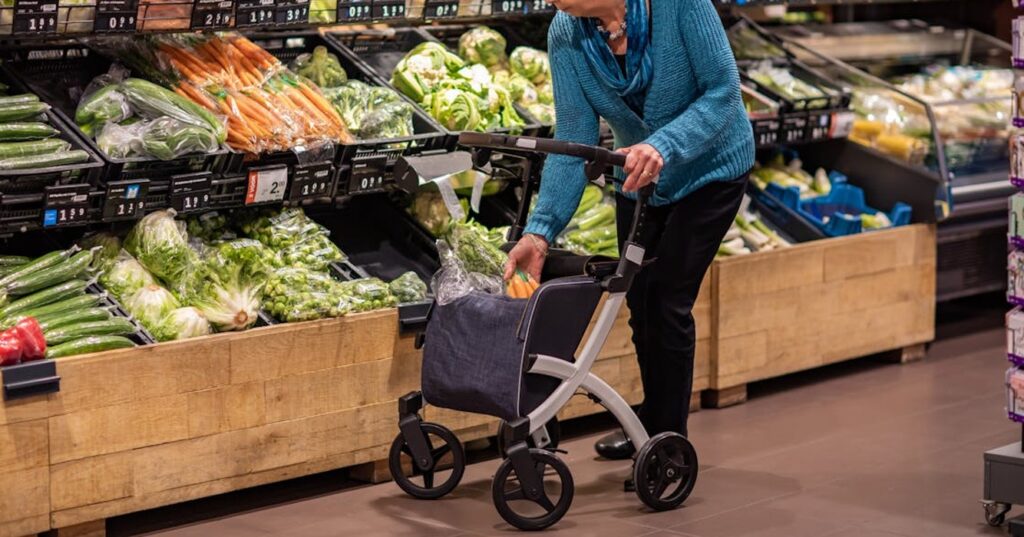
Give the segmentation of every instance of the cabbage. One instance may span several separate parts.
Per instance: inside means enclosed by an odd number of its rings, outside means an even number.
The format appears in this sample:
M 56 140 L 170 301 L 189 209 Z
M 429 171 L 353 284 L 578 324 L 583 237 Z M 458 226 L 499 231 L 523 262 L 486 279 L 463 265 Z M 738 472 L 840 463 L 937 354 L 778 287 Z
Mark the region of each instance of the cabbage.
M 166 289 L 154 283 L 145 286 L 139 289 L 127 299 L 123 305 L 134 316 L 148 328 L 157 326 L 164 316 L 172 310 L 177 309 L 180 305 L 176 298 Z
M 175 309 L 166 314 L 151 330 L 152 335 L 159 341 L 169 341 L 204 336 L 213 332 L 207 319 L 198 309 L 191 307 L 184 307 Z
M 182 281 L 188 268 L 197 261 L 195 252 L 189 247 L 184 223 L 174 221 L 176 211 L 169 209 L 152 213 L 142 218 L 129 233 L 124 247 L 146 268 L 157 277 L 173 285 Z
M 238 279 L 215 283 L 207 287 L 200 296 L 195 299 L 193 305 L 200 310 L 214 327 L 221 331 L 233 331 L 244 330 L 252 326 L 256 322 L 261 299 L 260 292 L 262 285 L 244 283 Z
M 464 33 L 459 39 L 459 55 L 469 63 L 480 64 L 489 67 L 502 64 L 507 61 L 506 51 L 507 43 L 505 38 L 498 32 L 485 26 L 478 26 Z
M 548 81 L 550 77 L 550 68 L 548 54 L 539 50 L 527 47 L 518 47 L 512 51 L 510 59 L 510 67 L 513 72 L 522 76 L 529 80 L 535 84 L 541 84 Z
M 129 297 L 143 287 L 156 283 L 151 273 L 129 254 L 122 250 L 114 262 L 101 274 L 99 281 L 107 290 L 120 299 Z

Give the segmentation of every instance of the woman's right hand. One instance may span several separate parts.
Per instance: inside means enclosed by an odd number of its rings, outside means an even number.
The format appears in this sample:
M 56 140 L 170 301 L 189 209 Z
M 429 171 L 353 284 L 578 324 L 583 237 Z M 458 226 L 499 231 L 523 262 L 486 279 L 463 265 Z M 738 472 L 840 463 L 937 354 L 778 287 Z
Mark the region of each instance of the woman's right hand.
M 548 245 L 547 240 L 538 235 L 529 234 L 522 237 L 509 253 L 509 258 L 506 264 L 504 278 L 506 282 L 515 275 L 516 270 L 522 270 L 539 282 L 542 269 L 547 255 Z

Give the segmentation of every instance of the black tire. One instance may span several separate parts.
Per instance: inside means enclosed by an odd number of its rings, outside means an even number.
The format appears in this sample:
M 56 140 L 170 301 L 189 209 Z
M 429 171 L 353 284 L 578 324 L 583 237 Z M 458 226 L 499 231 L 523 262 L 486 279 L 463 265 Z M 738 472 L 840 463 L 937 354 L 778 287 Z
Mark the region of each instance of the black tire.
M 1005 514 L 992 514 L 986 513 L 986 521 L 989 526 L 994 527 L 999 527 L 1003 525 L 1005 521 Z
M 558 448 L 560 442 L 561 434 L 560 424 L 556 416 L 546 424 L 550 442 L 548 446 L 542 449 L 553 452 Z M 507 458 L 507 449 L 505 445 L 505 430 L 509 427 L 506 421 L 502 420 L 499 425 L 498 431 L 496 437 L 496 444 L 498 452 L 501 458 Z M 527 439 L 527 446 L 533 449 L 537 447 L 532 437 Z
M 389 455 L 389 469 L 397 485 L 405 492 L 414 498 L 431 500 L 441 498 L 455 489 L 462 478 L 465 470 L 465 455 L 463 447 L 454 434 L 445 427 L 428 422 L 420 423 L 420 428 L 430 443 L 434 462 L 428 470 L 421 470 L 413 463 L 411 454 L 403 434 L 399 434 L 392 443 Z M 448 470 L 443 466 L 450 461 L 445 456 L 450 454 L 451 474 L 439 485 L 434 484 L 436 473 Z M 411 464 L 413 471 L 411 476 L 407 476 L 403 469 L 403 456 Z M 416 478 L 422 479 L 422 484 L 414 482 Z
M 695 485 L 699 469 L 696 451 L 690 442 L 680 434 L 672 432 L 664 432 L 655 436 L 642 446 L 634 462 L 634 477 L 637 495 L 645 505 L 657 511 L 664 511 L 677 508 L 689 497 Z
M 557 477 L 560 488 L 557 501 L 552 502 L 547 493 L 547 485 L 555 483 L 550 479 L 544 479 L 545 492 L 541 501 L 527 499 L 517 478 L 513 476 L 514 470 L 511 459 L 505 459 L 499 467 L 492 482 L 492 497 L 499 515 L 507 522 L 518 529 L 526 531 L 538 531 L 549 527 L 561 520 L 570 508 L 574 494 L 574 482 L 568 466 L 554 454 L 545 450 L 533 448 L 529 450 L 530 456 L 545 478 Z M 539 514 L 520 514 L 509 502 L 520 502 L 531 504 L 543 512 Z M 548 475 L 547 468 L 554 470 L 554 475 Z
M 1005 522 L 1005 518 L 1011 509 L 1011 505 L 999 502 L 994 502 L 992 503 L 986 503 L 984 507 L 985 511 L 985 519 L 987 524 L 993 527 L 1001 527 Z

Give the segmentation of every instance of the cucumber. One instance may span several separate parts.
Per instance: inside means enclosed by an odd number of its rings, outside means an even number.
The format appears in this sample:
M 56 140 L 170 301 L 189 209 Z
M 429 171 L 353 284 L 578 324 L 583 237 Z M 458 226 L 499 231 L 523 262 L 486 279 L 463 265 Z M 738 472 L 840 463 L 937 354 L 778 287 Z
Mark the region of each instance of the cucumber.
M 30 156 L 64 152 L 71 150 L 71 144 L 64 140 L 58 138 L 34 141 L 0 143 L 0 160 L 9 158 Z
M 89 154 L 83 150 L 70 150 L 51 153 L 7 158 L 0 158 L 0 171 L 9 170 L 46 168 L 57 166 L 67 165 L 81 163 L 89 160 Z
M 78 246 L 74 246 L 67 250 L 54 251 L 37 258 L 29 263 L 22 266 L 16 271 L 0 279 L 0 289 L 16 280 L 27 276 L 33 273 L 53 266 L 63 261 L 79 251 Z
M 29 258 L 24 256 L 4 255 L 0 255 L 0 267 L 13 266 L 23 265 L 28 263 L 32 260 Z
M 45 112 L 51 108 L 47 104 L 39 102 L 29 102 L 25 103 L 18 103 L 7 105 L 6 104 L 0 105 L 0 122 L 12 122 L 27 119 Z
M 78 296 L 84 293 L 88 283 L 80 280 L 72 280 L 29 295 L 15 301 L 0 309 L 0 319 L 6 318 L 22 312 Z
M 33 94 L 28 93 L 18 95 L 4 96 L 0 97 L 0 106 L 39 102 L 39 97 Z
M 84 338 L 71 341 L 58 345 L 49 348 L 46 354 L 46 358 L 53 359 L 83 354 L 126 348 L 134 347 L 135 343 L 125 337 L 119 336 L 90 336 Z
M 33 317 L 38 318 L 60 313 L 66 313 L 94 307 L 99 303 L 102 297 L 99 295 L 89 294 L 85 294 L 57 302 L 33 309 L 20 312 L 17 317 Z M 2 326 L 11 320 L 9 319 L 0 324 L 0 328 L 5 328 Z
M 65 312 L 59 312 L 42 316 L 36 318 L 44 332 L 69 325 L 107 320 L 112 318 L 112 314 L 108 309 L 100 307 L 94 307 L 80 310 Z
M 2 277 L 12 273 L 18 270 L 20 268 L 17 265 L 5 266 L 0 265 L 0 277 Z
M 43 122 L 12 122 L 8 123 L 0 123 L 0 141 L 38 140 L 55 136 L 60 133 L 57 129 Z
M 69 281 L 82 274 L 92 264 L 94 251 L 92 249 L 79 252 L 66 261 L 50 268 L 44 269 L 7 283 L 4 288 L 9 296 L 21 296 Z
M 90 336 L 124 336 L 132 334 L 137 330 L 134 324 L 126 318 L 117 317 L 106 320 L 81 323 L 56 328 L 44 333 L 47 345 L 57 345 Z

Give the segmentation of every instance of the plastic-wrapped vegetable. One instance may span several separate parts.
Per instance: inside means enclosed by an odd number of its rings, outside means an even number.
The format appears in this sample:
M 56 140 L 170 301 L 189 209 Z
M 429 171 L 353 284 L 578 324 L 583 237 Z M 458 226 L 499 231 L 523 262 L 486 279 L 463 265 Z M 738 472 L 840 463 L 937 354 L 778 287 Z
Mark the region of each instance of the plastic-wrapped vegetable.
M 414 111 L 411 105 L 406 102 L 392 102 L 383 105 L 366 115 L 359 131 L 359 138 L 367 140 L 382 139 L 391 139 L 412 136 L 414 132 L 413 117 Z
M 529 80 L 535 84 L 540 84 L 549 81 L 550 77 L 550 68 L 548 54 L 542 51 L 528 47 L 518 47 L 512 51 L 510 58 L 510 67 L 513 72 L 522 76 Z
M 325 91 L 325 95 L 342 118 L 350 131 L 356 134 L 360 131 L 363 119 L 367 112 L 367 104 L 371 87 L 363 82 L 356 80 L 349 80 L 343 84 Z
M 349 304 L 352 311 L 363 312 L 377 310 L 395 306 L 397 302 L 396 298 L 392 295 L 388 284 L 377 278 L 364 278 L 345 282 L 339 282 L 338 288 L 342 294 L 350 297 Z
M 436 85 L 449 76 L 449 72 L 461 69 L 465 64 L 461 58 L 447 51 L 445 47 L 439 43 L 428 41 L 417 46 L 404 57 L 397 66 L 392 76 L 391 82 L 397 89 L 416 101 L 421 102 L 427 94 L 431 92 Z
M 169 160 L 192 153 L 206 153 L 216 151 L 219 147 L 219 143 L 214 132 L 207 127 L 188 124 L 176 119 L 168 117 L 162 117 L 152 121 L 144 123 L 141 132 L 141 147 L 144 153 L 162 160 Z
M 196 262 L 195 252 L 189 247 L 184 223 L 175 221 L 176 212 L 171 209 L 151 213 L 142 218 L 130 232 L 125 242 L 125 248 L 145 267 L 157 277 L 173 285 L 181 281 L 189 267 Z
M 474 225 L 465 223 L 453 223 L 446 239 L 454 249 L 455 254 L 469 272 L 474 272 L 489 276 L 499 276 L 503 273 L 507 255 L 491 243 L 487 235 Z
M 536 85 L 536 89 L 538 96 L 538 101 L 542 104 L 554 105 L 554 100 L 553 87 L 551 82 L 547 82 Z
M 451 216 L 439 192 L 430 190 L 425 190 L 417 193 L 408 212 L 435 237 L 443 235 L 451 224 Z M 459 201 L 465 214 L 469 212 L 469 201 L 463 198 Z
M 259 241 L 277 253 L 272 264 L 276 267 L 304 267 L 324 271 L 330 263 L 345 260 L 345 255 L 329 238 L 329 231 L 307 217 L 302 209 L 295 208 L 284 210 L 274 215 L 261 217 L 243 225 L 243 233 Z
M 313 53 L 300 54 L 291 65 L 292 71 L 311 80 L 321 88 L 327 88 L 339 86 L 348 80 L 347 74 L 340 64 L 337 57 L 329 52 L 325 46 L 315 46 Z
M 237 278 L 223 280 L 206 287 L 202 294 L 195 298 L 192 302 L 195 307 L 200 310 L 210 323 L 221 331 L 235 331 L 244 330 L 252 326 L 257 320 L 260 303 L 260 291 L 262 284 Z
M 121 242 L 119 238 L 111 233 L 103 232 L 97 232 L 85 236 L 78 244 L 81 248 L 86 249 L 99 248 L 94 256 L 94 268 L 101 268 L 117 260 L 122 251 Z
M 150 284 L 141 288 L 128 298 L 123 304 L 127 310 L 148 328 L 157 326 L 164 316 L 171 311 L 180 307 L 179 302 L 168 290 L 156 284 Z
M 350 301 L 347 295 L 338 287 L 339 283 L 326 274 L 303 268 L 287 268 L 274 271 L 265 288 L 263 304 L 264 309 L 277 319 L 288 322 L 295 322 L 343 316 L 350 311 Z
M 160 342 L 193 338 L 203 336 L 212 333 L 212 328 L 202 312 L 192 307 L 184 307 L 171 310 L 156 325 L 150 328 L 152 335 Z
M 501 34 L 494 30 L 485 26 L 477 26 L 463 34 L 459 41 L 459 55 L 469 63 L 480 64 L 489 67 L 504 64 L 508 59 L 506 53 L 507 41 Z
M 85 134 L 94 136 L 108 123 L 116 123 L 124 120 L 131 116 L 132 112 L 125 95 L 119 91 L 118 84 L 110 83 L 86 96 L 80 101 L 75 113 L 75 121 Z
M 211 242 L 234 238 L 234 233 L 228 229 L 228 220 L 226 216 L 217 211 L 204 213 L 198 217 L 190 218 L 186 221 L 187 237 L 199 239 L 206 242 Z
M 118 256 L 103 272 L 100 276 L 99 281 L 107 290 L 120 299 L 129 297 L 143 287 L 156 283 L 151 273 L 127 252 L 122 250 Z
M 390 293 L 402 303 L 417 302 L 425 299 L 428 291 L 427 285 L 420 278 L 415 272 L 408 271 L 389 283 Z

